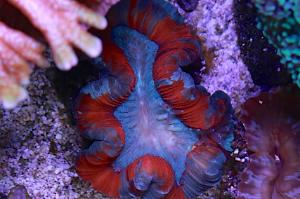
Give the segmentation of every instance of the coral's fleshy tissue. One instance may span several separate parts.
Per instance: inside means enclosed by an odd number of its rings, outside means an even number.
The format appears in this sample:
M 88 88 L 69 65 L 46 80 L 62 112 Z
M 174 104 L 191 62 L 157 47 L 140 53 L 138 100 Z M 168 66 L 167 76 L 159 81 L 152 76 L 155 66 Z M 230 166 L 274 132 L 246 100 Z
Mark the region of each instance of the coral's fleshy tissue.
M 246 127 L 246 140 L 249 148 L 253 153 L 250 157 L 250 163 L 241 176 L 241 182 L 239 186 L 238 198 L 241 199 L 291 199 L 300 198 L 300 113 L 300 91 L 294 88 L 284 88 L 271 93 L 263 93 L 257 97 L 250 99 L 244 104 L 241 119 Z
M 104 17 L 74 1 L 68 0 L 62 0 L 58 1 L 54 0 L 41 1 L 37 0 L 27 1 L 12 0 L 6 1 L 0 0 L 0 16 L 9 16 L 14 23 L 14 27 L 18 25 L 22 26 L 22 18 L 19 22 L 11 11 L 12 10 L 6 9 L 8 2 L 15 7 L 27 17 L 31 21 L 33 26 L 41 32 L 49 43 L 51 48 L 54 60 L 59 68 L 63 70 L 68 70 L 77 63 L 77 57 L 74 52 L 72 46 L 77 47 L 91 57 L 95 57 L 100 54 L 102 47 L 100 39 L 87 32 L 85 27 L 80 24 L 81 23 L 100 29 L 106 28 L 107 23 Z M 29 75 L 31 70 L 29 63 L 37 64 L 44 67 L 47 63 L 41 54 L 43 50 L 43 46 L 34 40 L 19 31 L 10 28 L 5 24 L 0 21 L 0 70 L 1 74 L 0 79 L 0 100 L 6 108 L 11 108 L 19 101 L 25 98 L 27 92 L 21 87 L 28 83 Z
M 300 4 L 299 0 L 282 0 L 278 1 L 268 0 L 252 0 L 255 4 L 258 11 L 258 28 L 260 28 L 271 44 L 274 45 L 277 50 L 277 52 L 281 57 L 281 62 L 286 65 L 295 83 L 300 87 L 300 46 L 299 42 L 300 36 Z
M 95 189 L 113 198 L 127 198 L 131 197 L 154 198 L 194 198 L 200 193 L 217 184 L 221 177 L 223 164 L 226 159 L 224 150 L 231 150 L 230 144 L 233 138 L 232 129 L 232 109 L 229 98 L 225 93 L 218 91 L 211 95 L 202 87 L 195 85 L 190 75 L 182 71 L 181 67 L 189 64 L 199 56 L 200 48 L 198 41 L 189 28 L 171 5 L 161 0 L 123 0 L 109 11 L 108 16 L 110 23 L 108 28 L 103 35 L 105 41 L 102 59 L 102 72 L 99 80 L 90 83 L 82 89 L 77 101 L 75 109 L 79 129 L 84 137 L 91 141 L 91 145 L 83 151 L 76 165 L 77 171 L 82 178 L 90 182 Z

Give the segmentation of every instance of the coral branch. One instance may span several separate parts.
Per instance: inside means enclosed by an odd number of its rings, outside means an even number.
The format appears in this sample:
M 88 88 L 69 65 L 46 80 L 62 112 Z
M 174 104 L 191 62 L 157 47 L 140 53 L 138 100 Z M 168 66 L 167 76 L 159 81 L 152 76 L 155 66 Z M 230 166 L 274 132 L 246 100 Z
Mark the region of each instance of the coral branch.
M 91 10 L 80 5 L 73 1 L 67 0 L 56 1 L 54 0 L 41 1 L 37 0 L 29 1 L 9 0 L 13 5 L 19 9 L 30 19 L 34 26 L 40 30 L 45 36 L 49 42 L 53 53 L 54 59 L 58 67 L 63 70 L 68 70 L 77 63 L 77 58 L 71 46 L 72 45 L 76 46 L 90 56 L 95 57 L 100 54 L 102 47 L 100 39 L 97 38 L 86 32 L 79 22 L 82 22 L 99 29 L 105 28 L 107 24 L 106 19 L 102 16 L 97 14 Z
M 41 55 L 44 47 L 32 39 L 22 33 L 12 29 L 8 28 L 7 26 L 0 22 L 0 70 L 1 74 L 0 79 L 0 100 L 2 101 L 5 108 L 10 108 L 14 106 L 18 102 L 23 99 L 27 96 L 26 91 L 20 85 L 26 85 L 29 81 L 29 75 L 31 71 L 29 64 L 24 60 L 28 60 L 41 66 L 45 66 L 47 63 Z
M 62 0 L 58 1 L 54 0 L 34 0 L 28 1 L 12 0 L 0 1 L 1 15 L 1 20 L 9 18 L 6 22 L 12 22 L 13 26 L 21 29 L 31 36 L 37 39 L 32 27 L 28 27 L 29 24 L 23 23 L 25 17 L 17 14 L 17 10 L 9 9 L 8 2 L 24 14 L 30 21 L 45 37 L 51 47 L 54 59 L 59 69 L 68 70 L 73 66 L 77 64 L 78 59 L 72 47 L 78 48 L 91 57 L 95 57 L 99 55 L 102 50 L 101 40 L 86 31 L 87 27 L 82 24 L 94 27 L 98 29 L 104 29 L 107 24 L 106 19 L 101 15 L 75 1 L 69 0 Z M 26 85 L 29 81 L 29 77 L 31 70 L 29 63 L 35 64 L 39 66 L 48 66 L 47 61 L 43 58 L 42 54 L 44 47 L 36 41 L 22 33 L 16 30 L 10 28 L 6 25 L 0 21 L 0 102 L 2 102 L 5 108 L 12 108 L 20 101 L 26 98 L 27 94 L 25 89 L 22 86 Z M 94 6 L 99 5 L 96 9 L 100 9 L 101 5 L 99 1 L 93 0 Z M 109 0 L 108 3 L 114 3 Z

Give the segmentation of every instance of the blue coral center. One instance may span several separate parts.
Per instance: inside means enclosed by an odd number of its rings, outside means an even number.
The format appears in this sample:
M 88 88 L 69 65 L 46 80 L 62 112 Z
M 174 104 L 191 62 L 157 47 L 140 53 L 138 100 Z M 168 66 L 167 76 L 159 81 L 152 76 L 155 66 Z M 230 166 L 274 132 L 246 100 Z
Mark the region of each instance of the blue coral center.
M 178 184 L 185 167 L 186 155 L 190 152 L 193 146 L 198 139 L 195 131 L 187 127 L 177 118 L 172 110 L 163 100 L 157 91 L 154 84 L 153 77 L 153 65 L 159 46 L 142 34 L 134 30 L 124 26 L 118 26 L 113 31 L 113 40 L 118 47 L 122 49 L 130 65 L 134 71 L 137 81 L 134 89 L 127 101 L 117 108 L 113 115 L 120 121 L 125 133 L 125 145 L 120 155 L 114 163 L 114 168 L 119 170 L 126 168 L 131 163 L 138 158 L 148 154 L 161 157 L 167 161 L 173 169 Z

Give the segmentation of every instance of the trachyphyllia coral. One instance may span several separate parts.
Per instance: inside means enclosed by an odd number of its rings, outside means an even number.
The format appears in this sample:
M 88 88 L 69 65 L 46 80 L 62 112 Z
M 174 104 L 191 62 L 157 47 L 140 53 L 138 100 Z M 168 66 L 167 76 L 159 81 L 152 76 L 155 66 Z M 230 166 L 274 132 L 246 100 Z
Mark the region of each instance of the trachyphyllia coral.
M 22 26 L 22 22 L 18 22 L 11 10 L 7 10 L 5 5 L 8 2 L 15 7 L 27 17 L 32 22 L 33 26 L 41 32 L 49 43 L 51 48 L 54 60 L 58 67 L 63 70 L 67 70 L 77 64 L 77 57 L 74 52 L 73 46 L 78 48 L 91 57 L 95 57 L 100 54 L 102 47 L 100 39 L 92 35 L 86 31 L 86 27 L 80 24 L 81 23 L 100 29 L 105 28 L 107 24 L 106 19 L 102 16 L 84 6 L 79 4 L 75 1 L 69 0 L 46 0 L 42 1 L 38 0 L 25 1 L 15 0 L 7 0 L 9 1 L 0 0 L 0 15 L 8 15 L 16 26 Z M 29 76 L 31 69 L 28 63 L 32 63 L 41 66 L 47 65 L 41 54 L 43 50 L 43 46 L 36 41 L 17 30 L 9 28 L 7 24 L 0 22 L 0 69 L 1 73 L 0 80 L 0 100 L 6 108 L 13 107 L 15 104 L 26 96 L 26 91 L 22 86 L 28 83 Z
M 222 173 L 222 166 L 226 159 L 223 150 L 230 150 L 230 144 L 232 140 L 232 109 L 229 98 L 225 93 L 218 91 L 211 96 L 202 86 L 195 86 L 194 82 L 190 75 L 182 71 L 180 67 L 190 64 L 199 56 L 200 48 L 197 38 L 192 34 L 190 29 L 184 24 L 182 19 L 171 5 L 161 0 L 124 0 L 111 9 L 107 16 L 110 22 L 108 29 L 104 33 L 106 40 L 102 57 L 104 71 L 99 80 L 92 82 L 82 89 L 75 108 L 78 121 L 78 126 L 83 136 L 90 140 L 91 144 L 81 155 L 76 166 L 79 175 L 84 179 L 90 182 L 95 189 L 113 198 L 167 198 L 171 199 L 196 198 L 200 193 L 217 184 L 220 180 Z
M 246 139 L 250 150 L 254 152 L 250 157 L 250 162 L 248 166 L 242 174 L 238 197 L 240 199 L 291 199 L 300 198 L 300 109 L 300 91 L 296 89 L 286 88 L 270 93 L 264 93 L 254 98 L 248 100 L 243 106 L 243 112 L 241 117 L 246 129 Z

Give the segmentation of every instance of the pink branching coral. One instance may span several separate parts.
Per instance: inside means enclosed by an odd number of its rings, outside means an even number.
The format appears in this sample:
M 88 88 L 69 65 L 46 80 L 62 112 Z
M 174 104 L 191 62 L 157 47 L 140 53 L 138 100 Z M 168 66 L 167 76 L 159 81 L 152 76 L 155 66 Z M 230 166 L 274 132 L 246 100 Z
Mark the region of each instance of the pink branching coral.
M 43 50 L 43 46 L 32 39 L 22 33 L 9 28 L 4 24 L 0 22 L 0 99 L 3 103 L 4 107 L 8 108 L 13 107 L 15 103 L 23 99 L 27 96 L 25 89 L 18 85 L 26 85 L 29 81 L 29 77 L 31 69 L 28 64 L 25 60 L 35 63 L 41 66 L 45 65 L 46 61 L 44 59 L 41 55 Z
M 246 139 L 249 149 L 254 152 L 250 157 L 250 163 L 241 176 L 241 181 L 239 188 L 238 199 L 293 199 L 300 198 L 300 109 L 300 91 L 293 88 L 285 88 L 272 93 L 264 93 L 247 101 L 243 106 L 243 110 L 241 118 L 246 128 Z
M 37 30 L 41 32 L 50 45 L 55 63 L 61 70 L 68 70 L 73 66 L 77 64 L 78 59 L 73 49 L 74 46 L 79 49 L 91 57 L 95 57 L 99 55 L 102 49 L 101 40 L 86 31 L 87 27 L 82 24 L 94 27 L 98 29 L 102 29 L 106 27 L 107 23 L 106 19 L 101 15 L 91 9 L 80 4 L 72 0 L 33 0 L 29 1 L 15 0 L 7 0 L 9 1 L 0 0 L 0 18 L 6 15 L 12 18 L 8 20 L 13 22 L 13 26 L 24 26 L 22 19 L 18 21 L 18 17 L 14 16 L 11 10 L 7 9 L 7 3 L 16 8 L 29 19 L 32 24 Z M 41 66 L 47 65 L 47 61 L 42 57 L 43 45 L 21 32 L 14 29 L 10 28 L 0 20 L 0 100 L 6 108 L 11 108 L 19 101 L 26 97 L 26 91 L 23 87 L 28 81 L 31 70 L 29 63 L 35 64 Z M 37 38 L 40 42 L 42 38 Z M 99 1 L 94 0 L 96 4 Z M 30 29 L 29 26 L 24 29 Z M 27 31 L 32 33 L 32 30 Z

